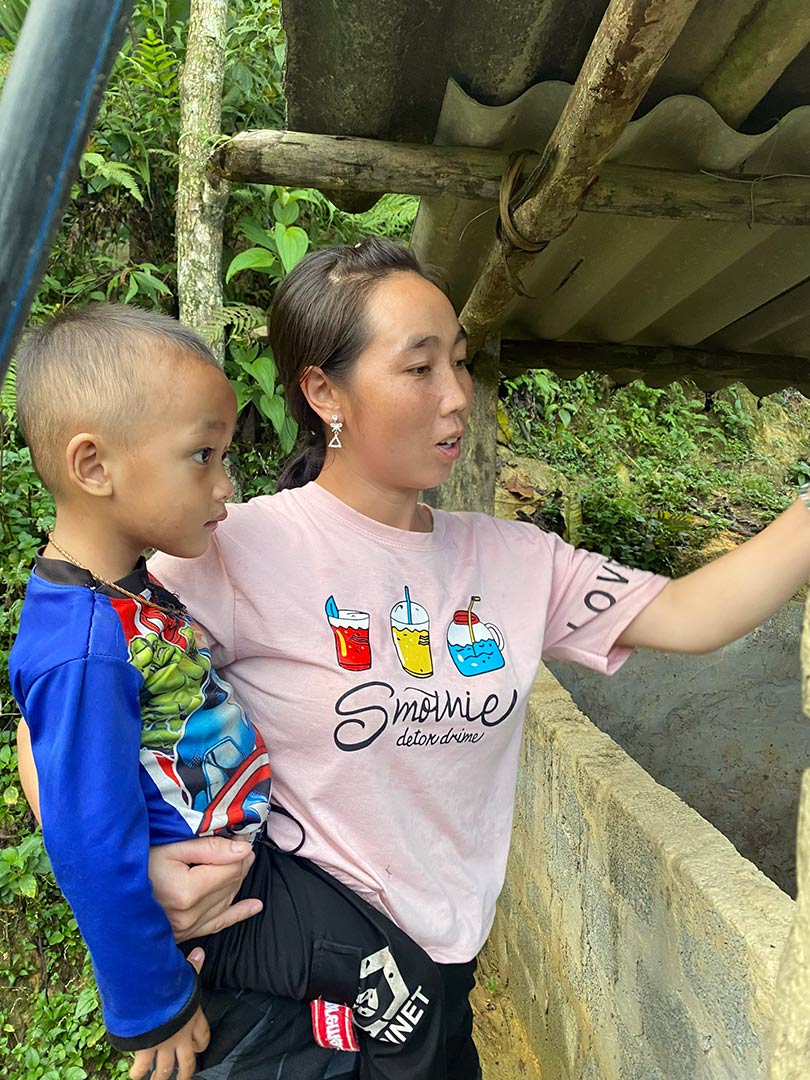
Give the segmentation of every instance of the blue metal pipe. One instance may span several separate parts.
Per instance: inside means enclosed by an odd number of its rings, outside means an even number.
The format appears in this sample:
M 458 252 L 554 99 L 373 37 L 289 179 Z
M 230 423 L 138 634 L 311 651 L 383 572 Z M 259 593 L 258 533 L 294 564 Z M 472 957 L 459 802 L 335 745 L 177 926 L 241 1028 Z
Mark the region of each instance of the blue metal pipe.
M 125 31 L 135 0 L 31 0 L 0 99 L 0 382 L 5 372 L 45 269 L 46 263 L 106 84 Z

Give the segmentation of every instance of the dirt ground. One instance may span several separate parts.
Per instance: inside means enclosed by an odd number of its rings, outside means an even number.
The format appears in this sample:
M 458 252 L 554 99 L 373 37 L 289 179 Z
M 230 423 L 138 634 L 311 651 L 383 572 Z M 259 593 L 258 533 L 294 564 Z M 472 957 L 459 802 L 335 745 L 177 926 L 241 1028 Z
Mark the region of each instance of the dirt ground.
M 483 1080 L 540 1080 L 541 1075 L 539 1063 L 528 1047 L 522 1026 L 515 1013 L 508 988 L 504 984 L 500 973 L 489 957 L 484 957 L 479 967 L 476 986 L 471 995 L 474 1013 L 474 1032 L 482 1067 Z

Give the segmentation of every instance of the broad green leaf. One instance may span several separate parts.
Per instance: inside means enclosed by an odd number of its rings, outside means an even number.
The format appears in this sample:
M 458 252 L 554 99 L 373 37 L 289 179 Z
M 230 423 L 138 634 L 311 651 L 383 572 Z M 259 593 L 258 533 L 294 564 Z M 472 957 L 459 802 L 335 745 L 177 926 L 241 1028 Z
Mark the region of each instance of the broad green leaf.
M 314 189 L 290 189 L 287 193 L 289 198 L 299 201 L 318 203 L 319 193 Z
M 271 397 L 276 393 L 276 385 L 278 373 L 275 362 L 271 354 L 264 353 L 249 365 L 249 370 L 265 394 Z
M 239 253 L 231 262 L 226 273 L 226 284 L 237 273 L 247 269 L 251 269 L 266 272 L 272 269 L 276 262 L 276 257 L 265 248 L 253 247 Z
M 36 896 L 37 888 L 37 884 L 36 879 L 33 874 L 28 873 L 21 876 L 18 885 L 18 889 L 20 893 L 28 898 L 32 898 Z
M 253 395 L 253 389 L 249 386 L 240 380 L 229 380 L 237 398 L 237 410 L 239 414 L 252 399 Z
M 284 401 L 282 397 L 278 395 L 270 397 L 264 394 L 260 398 L 259 404 L 260 412 L 270 420 L 276 432 L 278 433 L 283 430 L 285 411 Z
M 298 226 L 285 226 L 278 222 L 274 229 L 274 236 L 279 254 L 285 273 L 289 273 L 306 254 L 309 244 L 309 239 L 306 232 Z
M 240 230 L 252 243 L 267 248 L 275 253 L 277 252 L 275 241 L 271 233 L 262 226 L 255 218 L 247 217 L 240 220 Z
M 297 219 L 299 215 L 299 208 L 297 200 L 288 200 L 284 205 L 279 201 L 273 202 L 273 213 L 276 221 L 286 226 L 292 225 Z
M 93 986 L 86 986 L 80 993 L 77 1000 L 74 1016 L 77 1021 L 95 1010 L 98 1001 L 96 991 Z
M 282 451 L 286 454 L 290 453 L 294 447 L 298 432 L 298 424 L 290 415 L 285 413 L 284 423 L 282 429 L 279 433 L 279 438 Z

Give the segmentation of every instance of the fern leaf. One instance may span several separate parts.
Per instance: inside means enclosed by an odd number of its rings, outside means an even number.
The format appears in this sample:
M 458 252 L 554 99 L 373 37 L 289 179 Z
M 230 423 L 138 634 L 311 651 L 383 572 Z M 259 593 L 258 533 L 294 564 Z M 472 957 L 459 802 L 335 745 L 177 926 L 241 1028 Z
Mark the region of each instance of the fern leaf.
M 16 406 L 16 371 L 14 362 L 12 361 L 7 371 L 0 393 L 0 411 L 6 414 L 12 414 Z

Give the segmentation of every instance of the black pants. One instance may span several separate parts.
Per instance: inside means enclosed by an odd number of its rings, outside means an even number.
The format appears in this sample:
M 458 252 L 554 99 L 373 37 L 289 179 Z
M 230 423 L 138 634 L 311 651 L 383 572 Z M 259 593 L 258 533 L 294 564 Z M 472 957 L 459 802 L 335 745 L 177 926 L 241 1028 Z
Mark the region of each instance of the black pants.
M 207 954 L 201 975 L 204 985 L 265 992 L 305 1002 L 319 997 L 352 1006 L 361 1051 L 359 1076 L 365 1080 L 448 1080 L 446 1062 L 453 1059 L 446 1048 L 444 981 L 437 965 L 413 941 L 382 914 L 308 860 L 293 856 L 262 842 L 256 845 L 256 859 L 238 897 L 259 897 L 265 905 L 261 913 L 202 940 L 183 946 L 201 945 Z
M 221 989 L 207 991 L 203 1005 L 211 1027 L 211 1042 L 199 1057 L 195 1080 L 305 1080 L 357 1080 L 359 1073 L 359 1054 L 321 1049 L 313 1040 L 309 1006 L 305 1003 L 265 993 Z M 471 1039 L 472 1017 L 468 997 L 477 962 L 458 965 L 438 965 L 444 983 L 447 1027 L 447 1080 L 480 1080 L 481 1074 L 476 1049 Z

